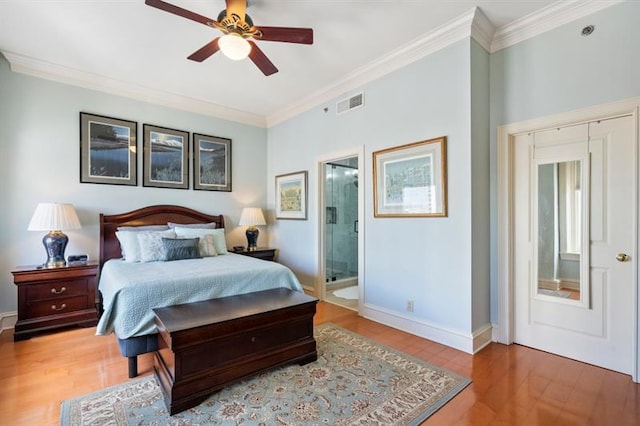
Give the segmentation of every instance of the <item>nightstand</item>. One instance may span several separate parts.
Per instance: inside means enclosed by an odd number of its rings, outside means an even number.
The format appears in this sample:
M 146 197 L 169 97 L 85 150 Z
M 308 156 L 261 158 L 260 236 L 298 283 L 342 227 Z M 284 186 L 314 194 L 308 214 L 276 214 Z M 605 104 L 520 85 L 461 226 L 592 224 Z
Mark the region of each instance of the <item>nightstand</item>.
M 34 266 L 17 267 L 13 272 L 14 282 L 18 287 L 18 320 L 15 326 L 14 337 L 15 341 L 28 339 L 38 333 L 52 330 L 73 325 L 78 325 L 87 327 L 96 325 L 98 318 L 98 310 L 96 302 L 98 262 L 89 262 L 83 265 L 54 268 L 45 268 Z
M 239 252 L 233 251 L 233 253 L 239 254 L 256 258 L 269 261 L 275 261 L 275 253 L 276 249 L 263 247 L 257 247 L 257 249 L 253 251 L 241 251 Z

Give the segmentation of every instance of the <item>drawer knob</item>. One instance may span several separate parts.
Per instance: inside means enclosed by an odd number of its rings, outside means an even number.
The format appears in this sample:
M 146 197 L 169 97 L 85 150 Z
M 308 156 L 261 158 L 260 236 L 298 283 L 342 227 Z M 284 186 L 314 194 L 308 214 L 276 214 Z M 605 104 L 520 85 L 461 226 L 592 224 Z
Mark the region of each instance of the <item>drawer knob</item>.
M 54 288 L 51 289 L 51 293 L 56 294 L 60 294 L 66 291 L 66 287 L 63 287 L 59 290 L 57 290 Z
M 255 337 L 251 337 L 251 342 L 254 343 L 255 343 L 256 338 Z
M 59 308 L 54 305 L 51 306 L 51 309 L 56 311 L 60 311 L 66 308 L 66 304 L 63 303 Z

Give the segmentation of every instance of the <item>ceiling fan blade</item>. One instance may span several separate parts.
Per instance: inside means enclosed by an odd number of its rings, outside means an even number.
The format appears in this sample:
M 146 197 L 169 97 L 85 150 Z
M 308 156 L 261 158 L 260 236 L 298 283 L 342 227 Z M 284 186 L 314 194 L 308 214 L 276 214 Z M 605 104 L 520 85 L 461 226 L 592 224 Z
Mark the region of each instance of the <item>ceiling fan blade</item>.
M 203 61 L 211 56 L 219 50 L 219 43 L 218 45 L 219 36 L 204 46 L 200 49 L 189 56 L 188 59 L 198 62 L 202 62 Z
M 267 41 L 273 41 L 294 43 L 307 44 L 313 44 L 313 29 L 309 28 L 272 27 L 259 26 L 257 28 L 261 31 L 262 35 L 256 39 Z
M 266 77 L 279 71 L 275 66 L 262 51 L 252 40 L 248 40 L 251 46 L 251 50 L 249 54 L 249 57 L 254 63 L 263 73 Z
M 145 0 L 145 3 L 148 5 L 173 14 L 195 21 L 206 25 L 210 22 L 215 22 L 215 20 L 206 17 L 195 13 L 177 6 L 170 4 L 161 0 Z
M 230 14 L 234 14 L 239 17 L 241 21 L 245 20 L 247 1 L 245 0 L 226 0 L 226 12 L 228 17 Z

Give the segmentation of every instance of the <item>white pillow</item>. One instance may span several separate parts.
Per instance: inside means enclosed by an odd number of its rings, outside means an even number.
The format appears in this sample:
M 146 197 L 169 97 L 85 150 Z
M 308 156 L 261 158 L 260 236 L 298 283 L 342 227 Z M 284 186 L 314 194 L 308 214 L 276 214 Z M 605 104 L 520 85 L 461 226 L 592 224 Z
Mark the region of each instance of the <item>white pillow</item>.
M 164 261 L 167 259 L 166 250 L 163 243 L 162 238 L 176 238 L 175 232 L 168 230 L 169 231 L 149 232 L 136 232 L 137 237 L 140 249 L 140 262 L 145 263 L 145 262 Z
M 139 262 L 140 258 L 140 254 L 139 245 L 137 238 L 137 232 L 133 231 L 116 231 L 115 235 L 119 239 L 123 260 L 126 262 Z
M 227 253 L 226 241 L 224 232 L 224 228 L 216 229 L 209 229 L 187 228 L 176 226 L 174 230 L 178 238 L 184 237 L 188 238 L 199 237 L 202 239 L 205 235 L 213 235 L 213 243 L 215 250 L 218 255 L 222 255 Z
M 140 262 L 141 257 L 140 246 L 138 239 L 138 234 L 143 233 L 149 233 L 154 231 L 116 231 L 116 236 L 119 240 L 124 261 L 127 262 Z M 175 238 L 175 232 L 169 230 L 165 231 L 155 231 L 156 232 L 168 238 Z

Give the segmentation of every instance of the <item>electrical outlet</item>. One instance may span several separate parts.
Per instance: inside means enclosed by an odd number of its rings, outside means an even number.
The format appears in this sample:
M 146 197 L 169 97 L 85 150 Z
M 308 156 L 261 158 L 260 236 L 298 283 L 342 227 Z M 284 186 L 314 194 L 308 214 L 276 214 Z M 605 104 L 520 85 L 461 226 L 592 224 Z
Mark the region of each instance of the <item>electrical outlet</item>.
M 407 300 L 406 304 L 406 308 L 407 312 L 413 312 L 414 310 L 414 301 L 412 300 Z

